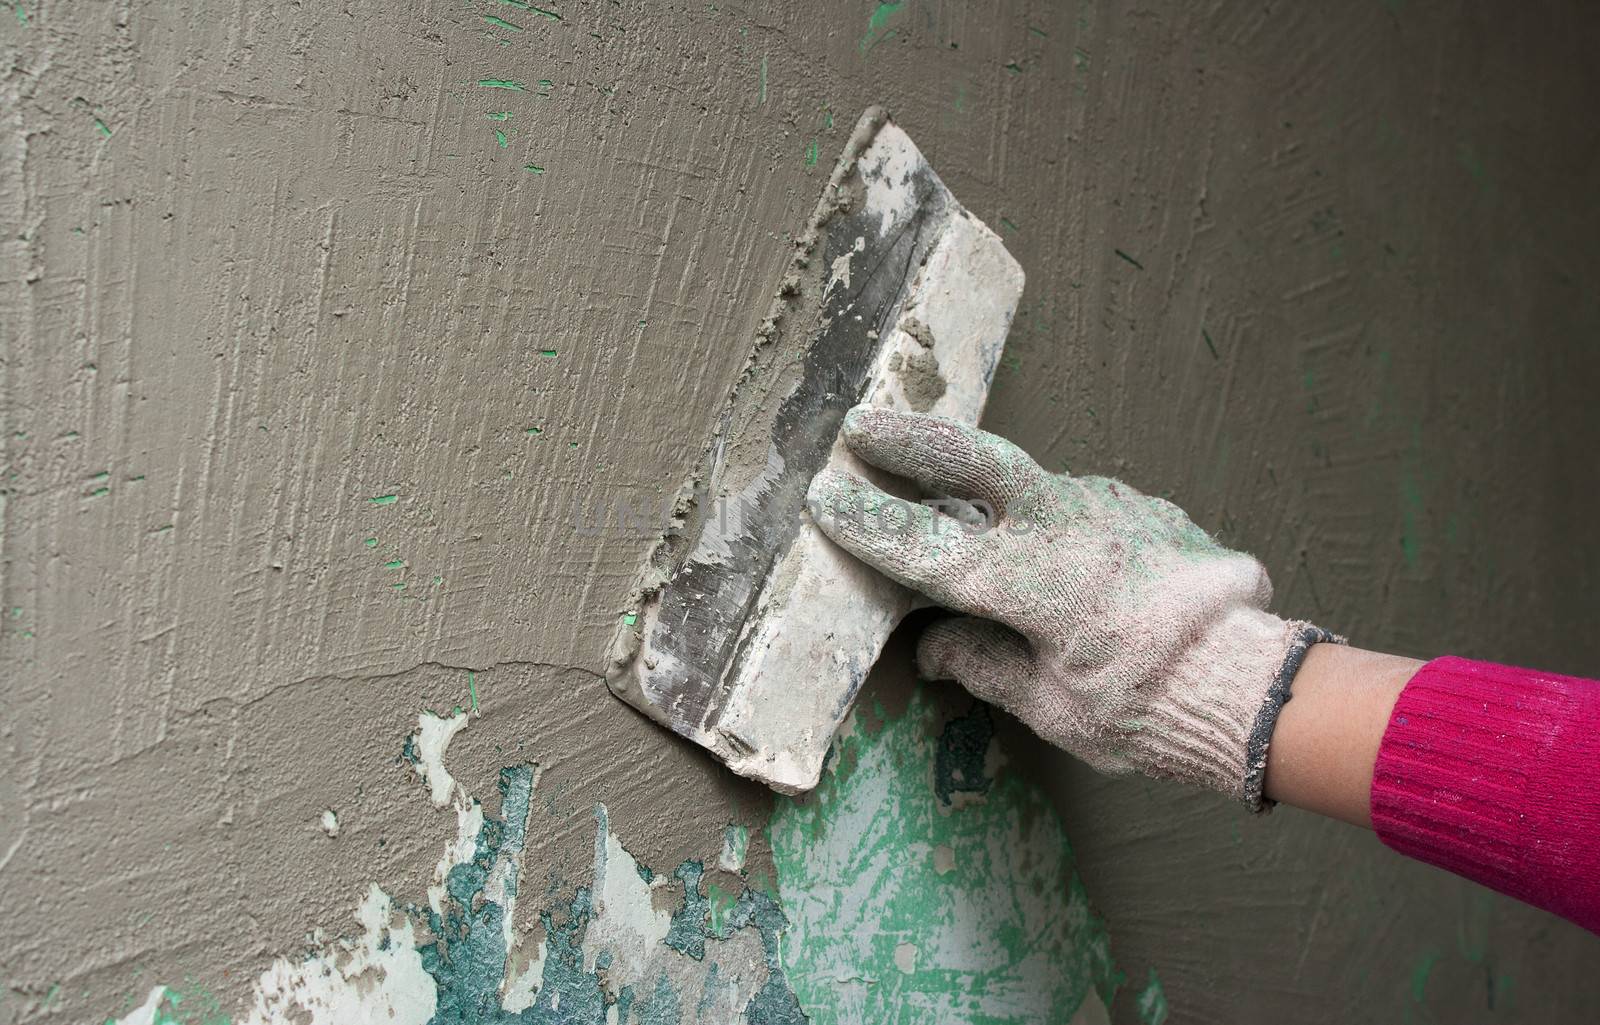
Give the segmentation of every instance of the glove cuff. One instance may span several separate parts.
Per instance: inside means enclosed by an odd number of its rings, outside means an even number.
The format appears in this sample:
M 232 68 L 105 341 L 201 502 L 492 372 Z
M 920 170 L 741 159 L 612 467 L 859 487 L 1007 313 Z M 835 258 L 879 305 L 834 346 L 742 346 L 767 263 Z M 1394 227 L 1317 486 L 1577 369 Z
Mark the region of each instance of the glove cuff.
M 1193 784 L 1225 793 L 1259 812 L 1266 804 L 1263 794 L 1267 749 L 1281 709 L 1289 697 L 1291 683 L 1310 645 L 1323 642 L 1343 643 L 1341 639 L 1304 621 L 1287 621 L 1252 607 L 1240 605 L 1227 610 L 1165 667 L 1166 693 L 1139 725 L 1131 746 L 1139 749 L 1140 770 L 1149 775 Z

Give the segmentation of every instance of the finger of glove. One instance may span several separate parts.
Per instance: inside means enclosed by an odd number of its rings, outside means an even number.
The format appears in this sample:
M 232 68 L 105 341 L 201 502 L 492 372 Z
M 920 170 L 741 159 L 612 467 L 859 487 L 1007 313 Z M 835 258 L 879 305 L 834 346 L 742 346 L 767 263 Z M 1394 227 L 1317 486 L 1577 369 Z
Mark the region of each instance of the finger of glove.
M 842 434 L 849 447 L 863 459 L 890 472 L 916 481 L 931 491 L 991 503 L 999 511 L 1035 493 L 1047 482 L 1048 474 L 1021 449 L 1009 441 L 952 418 L 857 405 L 845 418 Z
M 827 467 L 813 479 L 806 500 L 814 521 L 833 542 L 884 574 L 950 608 L 971 612 L 980 592 L 972 569 L 979 564 L 982 537 L 929 507 L 892 496 L 857 475 Z
M 924 630 L 918 641 L 917 658 L 920 675 L 931 680 L 956 680 L 976 697 L 1013 710 L 1032 687 L 1035 674 L 1031 647 L 1020 633 L 993 621 L 972 617 L 957 617 L 939 621 Z

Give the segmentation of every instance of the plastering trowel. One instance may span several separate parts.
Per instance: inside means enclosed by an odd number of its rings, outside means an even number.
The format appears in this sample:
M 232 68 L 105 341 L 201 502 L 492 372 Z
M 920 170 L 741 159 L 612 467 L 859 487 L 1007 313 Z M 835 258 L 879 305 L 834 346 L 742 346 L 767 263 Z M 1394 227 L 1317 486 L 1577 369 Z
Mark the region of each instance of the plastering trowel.
M 745 368 L 712 431 L 694 476 L 680 491 L 672 519 L 641 573 L 630 610 L 614 644 L 607 680 L 617 695 L 666 727 L 705 747 L 735 771 L 790 794 L 816 786 L 832 739 L 893 627 L 913 606 L 913 595 L 835 547 L 810 520 L 804 501 L 811 477 L 829 463 L 863 474 L 902 494 L 910 493 L 852 457 L 838 437 L 844 413 L 859 401 L 977 421 L 1023 285 L 1023 272 L 994 233 L 959 205 L 905 133 L 875 107 L 863 115 L 831 175 Z

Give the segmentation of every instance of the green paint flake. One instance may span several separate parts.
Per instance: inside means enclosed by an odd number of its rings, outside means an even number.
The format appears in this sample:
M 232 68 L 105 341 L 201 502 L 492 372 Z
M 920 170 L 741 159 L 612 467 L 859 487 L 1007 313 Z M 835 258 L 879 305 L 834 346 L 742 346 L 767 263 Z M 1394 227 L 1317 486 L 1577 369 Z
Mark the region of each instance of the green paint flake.
M 103 497 L 109 494 L 110 489 L 107 487 L 100 487 L 93 490 L 89 493 L 88 497 L 94 498 Z
M 397 502 L 398 498 L 397 494 L 385 494 L 387 495 L 376 496 L 369 499 L 370 504 L 377 506 L 386 506 L 391 505 Z
M 501 89 L 520 92 L 526 91 L 526 87 L 521 83 L 513 80 L 499 79 L 483 79 L 477 81 L 477 85 L 484 88 Z
M 1002 217 L 999 219 L 1001 226 L 1010 232 L 1015 233 L 1020 230 L 1017 224 L 1006 217 Z
M 1022 66 L 1017 61 L 1012 61 L 1004 65 L 1005 69 L 1014 74 L 1022 74 L 1024 70 Z
M 706 885 L 708 910 L 707 919 L 710 934 L 719 934 L 725 929 L 733 911 L 737 908 L 738 894 L 713 882 Z
M 1425 952 L 1413 970 L 1411 981 L 1411 998 L 1414 1003 L 1421 1004 L 1425 1002 L 1427 982 L 1433 969 L 1440 959 L 1440 953 L 1430 950 Z
M 111 128 L 101 119 L 95 117 L 94 122 L 95 128 L 105 137 L 110 138 L 113 133 Z
M 543 433 L 541 428 L 537 427 L 529 427 L 525 429 L 524 433 L 529 436 L 535 436 Z
M 1114 249 L 1114 253 L 1120 258 L 1136 268 L 1142 270 L 1144 269 L 1142 263 L 1132 256 L 1119 248 L 1120 249 Z
M 529 163 L 531 164 L 525 164 L 523 169 L 528 172 L 537 175 L 543 175 L 545 172 L 545 168 L 541 166 Z
M 986 791 L 948 807 L 939 799 L 931 770 L 941 744 L 941 712 L 924 688 L 898 717 L 886 715 L 876 731 L 861 723 L 839 735 L 833 769 L 804 800 L 780 798 L 768 830 L 783 911 L 790 923 L 783 945 L 786 975 L 812 1025 L 860 1021 L 1069 1021 L 1093 990 L 1109 1005 L 1118 983 L 1105 926 L 1093 913 L 1072 863 L 1068 841 L 1049 799 L 1015 772 L 985 782 Z
M 508 138 L 505 131 L 501 129 L 495 129 L 494 134 L 500 148 L 508 148 Z
M 747 855 L 749 834 L 748 828 L 740 824 L 730 823 L 724 828 L 724 844 L 718 863 L 718 867 L 728 872 L 739 872 L 743 870 Z
M 383 569 L 402 569 L 406 565 L 403 559 L 394 559 L 387 562 L 383 565 Z
M 501 18 L 494 16 L 484 15 L 481 19 L 486 23 L 515 32 L 520 32 L 524 31 L 523 27 Z
M 905 0 L 899 0 L 899 2 L 879 2 L 869 16 L 867 31 L 859 43 L 859 51 L 864 54 L 897 31 L 886 27 L 889 21 L 905 4 Z
M 1137 995 L 1136 1006 L 1142 1025 L 1164 1025 L 1169 1016 L 1169 1009 L 1162 986 L 1153 967 L 1149 973 L 1147 984 Z
M 523 0 L 497 0 L 497 2 L 550 20 L 559 22 L 563 20 L 562 16 L 554 11 L 538 7 Z
M 15 2 L 13 9 L 18 22 L 25 27 L 29 25 L 29 20 L 23 4 L 20 2 Z
M 1423 474 L 1423 449 L 1420 426 L 1413 425 L 1412 439 L 1401 461 L 1399 481 L 1401 524 L 1400 544 L 1406 567 L 1415 570 L 1420 562 L 1423 522 L 1426 510 Z
M 819 145 L 818 140 L 812 139 L 806 150 L 804 159 L 806 167 L 812 167 L 817 164 L 819 157 Z
M 552 349 L 540 350 L 539 355 L 546 358 L 555 358 L 558 354 L 558 350 Z
M 633 613 L 628 613 L 623 618 L 625 625 L 632 626 L 637 624 L 638 618 L 637 614 Z
M 473 713 L 479 713 L 479 702 L 477 690 L 475 683 L 475 673 L 472 671 L 468 671 L 468 682 L 469 692 L 471 699 L 471 706 Z
M 378 540 L 375 536 L 364 539 L 363 544 L 370 549 L 376 548 L 378 544 Z
M 507 121 L 513 116 L 513 112 L 509 111 L 497 111 L 495 112 L 486 112 L 484 116 L 488 119 L 501 122 Z
M 1478 152 L 1470 143 L 1463 142 L 1458 145 L 1458 157 L 1462 166 L 1473 179 L 1480 188 L 1487 189 L 1491 184 L 1486 166 Z
M 1413 569 L 1418 567 L 1420 548 L 1418 535 L 1424 503 L 1420 484 L 1415 473 L 1408 468 L 1402 471 L 1400 483 L 1400 494 L 1402 518 L 1401 549 L 1407 567 Z
M 232 1019 L 214 994 L 195 984 L 190 980 L 187 994 L 164 986 L 152 1015 L 147 1020 L 152 1025 L 229 1025 Z M 115 1019 L 110 1019 L 104 1025 L 115 1025 Z
M 1204 328 L 1201 328 L 1201 335 L 1213 359 L 1216 360 L 1220 359 L 1218 352 L 1208 331 Z

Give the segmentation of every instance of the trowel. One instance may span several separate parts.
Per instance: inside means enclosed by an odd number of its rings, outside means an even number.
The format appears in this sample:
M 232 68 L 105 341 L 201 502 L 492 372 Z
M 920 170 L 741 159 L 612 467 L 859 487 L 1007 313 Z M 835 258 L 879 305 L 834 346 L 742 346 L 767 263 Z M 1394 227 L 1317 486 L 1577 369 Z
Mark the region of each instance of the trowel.
M 913 501 L 916 493 L 853 457 L 838 437 L 845 412 L 860 402 L 978 421 L 1023 286 L 1024 274 L 997 235 L 958 204 L 905 132 L 879 107 L 864 112 L 832 173 L 810 221 L 795 241 L 793 258 L 740 377 L 708 436 L 693 474 L 679 491 L 668 523 L 642 568 L 611 652 L 607 681 L 615 694 L 665 727 L 704 747 L 736 772 L 793 795 L 817 785 L 832 741 L 890 633 L 916 602 L 914 595 L 834 546 L 814 524 L 804 502 L 810 479 L 827 464 L 854 471 Z

